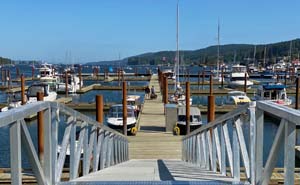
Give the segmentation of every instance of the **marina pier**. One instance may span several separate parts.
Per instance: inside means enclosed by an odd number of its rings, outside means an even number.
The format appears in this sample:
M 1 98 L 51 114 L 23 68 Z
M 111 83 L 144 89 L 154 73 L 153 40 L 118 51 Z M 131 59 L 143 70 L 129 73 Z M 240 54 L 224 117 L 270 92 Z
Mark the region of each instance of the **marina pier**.
M 125 136 L 62 104 L 54 102 L 37 102 L 19 107 L 0 114 L 0 127 L 9 130 L 11 163 L 9 174 L 12 184 L 22 184 L 30 173 L 39 184 L 81 184 L 85 183 L 108 184 L 125 184 L 142 182 L 148 184 L 154 183 L 167 184 L 171 181 L 175 183 L 186 183 L 193 182 L 201 184 L 205 183 L 222 184 L 242 183 L 259 184 L 300 184 L 299 169 L 295 168 L 296 144 L 296 127 L 299 127 L 300 114 L 297 110 L 262 101 L 255 104 L 245 105 L 223 115 L 185 136 L 177 136 L 166 129 L 165 107 L 163 103 L 157 76 L 153 75 L 150 82 L 150 86 L 154 86 L 158 99 L 145 100 L 141 114 L 136 136 Z M 34 148 L 34 142 L 23 118 L 41 111 L 44 111 L 44 126 L 43 130 L 44 146 L 44 154 L 38 154 Z M 266 162 L 263 162 L 264 128 L 265 113 L 279 116 L 281 120 Z M 22 149 L 26 150 L 26 155 L 32 168 L 29 172 L 23 173 L 21 160 L 23 156 Z M 284 146 L 284 168 L 276 168 L 276 162 L 279 157 L 280 146 Z M 61 137 L 61 143 L 57 142 L 59 133 L 65 133 Z M 244 130 L 244 125 L 249 125 L 249 130 Z M 247 144 L 245 138 L 250 137 Z M 69 162 L 66 167 L 67 157 Z

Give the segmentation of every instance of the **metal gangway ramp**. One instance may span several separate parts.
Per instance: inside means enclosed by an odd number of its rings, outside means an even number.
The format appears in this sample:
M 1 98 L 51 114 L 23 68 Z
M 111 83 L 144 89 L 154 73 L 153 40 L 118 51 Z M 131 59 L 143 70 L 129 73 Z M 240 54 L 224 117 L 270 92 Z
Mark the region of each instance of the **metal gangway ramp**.
M 299 172 L 295 174 L 295 154 L 296 126 L 300 126 L 300 112 L 296 110 L 266 101 L 243 106 L 219 117 L 215 120 L 183 137 L 174 136 L 169 133 L 165 133 L 161 126 L 145 120 L 140 125 L 140 130 L 135 137 L 127 137 L 107 127 L 76 111 L 56 102 L 39 102 L 22 106 L 0 114 L 0 129 L 5 128 L 9 129 L 11 181 L 12 184 L 22 184 L 22 177 L 29 174 L 23 172 L 21 159 L 23 155 L 22 151 L 25 151 L 32 170 L 31 175 L 35 177 L 38 184 L 173 184 L 267 184 L 272 183 L 299 184 Z M 44 112 L 44 155 L 40 159 L 30 132 L 24 119 L 40 111 Z M 264 113 L 274 115 L 281 120 L 265 163 L 263 158 L 264 134 Z M 284 150 L 284 158 L 283 179 L 278 182 L 277 174 L 273 172 L 279 156 L 279 151 L 282 146 Z M 145 109 L 144 116 L 163 116 L 162 112 L 156 109 L 156 113 L 151 113 L 150 106 L 147 113 L 147 101 L 145 101 Z M 146 147 L 136 144 L 141 141 Z M 157 101 L 158 107 L 164 107 L 159 105 L 162 101 Z M 151 127 L 156 128 L 155 132 L 151 131 Z M 70 161 L 66 167 L 66 158 Z M 245 136 L 249 138 L 249 142 L 246 142 Z M 147 150 L 147 145 L 152 147 Z M 62 137 L 57 133 L 63 133 Z M 143 151 L 142 156 L 138 153 Z M 177 154 L 172 155 L 169 151 Z

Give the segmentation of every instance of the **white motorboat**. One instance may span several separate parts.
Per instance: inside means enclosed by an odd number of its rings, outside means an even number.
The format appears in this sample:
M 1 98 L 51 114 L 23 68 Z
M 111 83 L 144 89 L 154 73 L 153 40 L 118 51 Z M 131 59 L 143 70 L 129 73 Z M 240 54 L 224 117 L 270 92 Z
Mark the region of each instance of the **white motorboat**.
M 68 74 L 67 79 L 67 83 L 68 93 L 75 93 L 81 88 L 79 87 L 83 85 L 83 84 L 82 80 L 81 83 L 79 77 L 74 74 Z M 66 92 L 66 79 L 64 75 L 63 78 L 62 76 L 63 81 L 57 84 L 56 90 L 58 93 L 62 93 Z
M 230 93 L 229 91 L 227 95 L 226 102 L 224 103 L 231 105 L 239 105 L 249 103 L 251 102 L 250 98 L 246 95 L 246 93 L 242 91 L 230 91 Z
M 178 106 L 177 111 L 177 122 L 174 128 L 174 132 L 176 135 L 185 134 L 186 132 L 186 107 L 184 106 Z M 197 107 L 190 107 L 190 130 L 192 131 L 202 126 L 202 119 L 200 109 Z
M 33 84 L 30 86 L 29 87 L 27 91 L 27 103 L 32 103 L 37 101 L 37 92 L 42 92 L 44 96 L 44 101 L 55 101 L 57 97 L 57 93 L 53 91 L 50 90 L 49 84 L 43 83 L 36 83 L 38 84 Z
M 122 130 L 123 128 L 123 105 L 121 104 L 115 104 L 117 105 L 112 105 L 109 110 L 109 112 L 107 116 L 107 123 L 109 127 L 113 129 Z M 127 131 L 133 134 L 133 136 L 136 132 L 136 123 L 137 121 L 134 107 L 130 105 L 127 105 Z
M 141 97 L 138 95 L 128 95 L 126 99 L 127 103 L 127 105 L 130 105 L 134 107 L 136 118 L 141 110 Z
M 230 80 L 228 84 L 229 87 L 232 88 L 240 88 L 244 87 L 245 83 L 245 73 L 246 75 L 246 84 L 247 88 L 251 88 L 251 87 L 253 84 L 253 82 L 249 80 L 249 75 L 248 75 L 246 66 L 241 65 L 237 64 L 239 65 L 234 65 L 232 66 L 232 70 L 230 76 Z
M 292 104 L 292 100 L 291 99 L 287 97 L 286 89 L 285 85 L 284 85 L 280 83 L 271 83 L 267 84 L 264 84 L 258 87 L 257 91 L 254 97 L 254 100 L 258 101 L 261 100 L 266 100 L 270 101 L 283 105 L 290 105 Z
M 37 92 L 42 92 L 44 96 L 44 101 L 55 101 L 57 97 L 57 93 L 53 91 L 50 90 L 50 85 L 46 83 L 37 83 L 32 85 L 28 88 L 25 100 L 26 104 L 31 103 L 37 102 Z M 16 108 L 21 106 L 21 99 L 20 95 L 10 94 L 8 97 L 8 106 L 5 107 L 0 110 L 2 111 L 6 111 L 10 109 Z

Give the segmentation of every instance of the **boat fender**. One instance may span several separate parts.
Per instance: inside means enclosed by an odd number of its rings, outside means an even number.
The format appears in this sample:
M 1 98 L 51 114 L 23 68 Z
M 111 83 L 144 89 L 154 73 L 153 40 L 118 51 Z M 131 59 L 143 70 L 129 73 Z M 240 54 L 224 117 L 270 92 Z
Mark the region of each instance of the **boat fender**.
M 131 129 L 131 133 L 132 135 L 136 135 L 137 131 L 137 128 L 136 127 L 132 127 Z
M 177 125 L 176 123 L 176 125 L 173 130 L 174 130 L 174 135 L 180 135 L 180 129 Z

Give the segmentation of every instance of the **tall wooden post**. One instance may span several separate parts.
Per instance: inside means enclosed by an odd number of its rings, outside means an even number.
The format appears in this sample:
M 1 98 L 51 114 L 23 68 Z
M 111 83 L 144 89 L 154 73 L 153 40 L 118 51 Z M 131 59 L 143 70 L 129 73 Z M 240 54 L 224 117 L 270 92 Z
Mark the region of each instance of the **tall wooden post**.
M 127 96 L 127 92 L 126 81 L 123 81 L 123 90 L 122 88 L 123 96 L 123 133 L 126 137 L 127 135 L 127 100 L 126 102 Z
M 96 121 L 99 122 L 100 125 L 104 124 L 103 123 L 103 96 L 101 95 L 96 95 Z
M 20 76 L 19 68 L 17 66 L 16 68 L 16 78 L 17 80 Z
M 243 76 L 245 76 L 244 81 L 244 92 L 247 93 L 247 73 L 245 71 L 245 75 Z
M 210 79 L 210 95 L 208 97 L 208 122 L 210 122 L 214 120 L 215 118 L 215 99 L 213 93 L 213 87 L 212 89 L 213 85 L 212 74 L 211 72 Z
M 32 80 L 34 80 L 34 67 L 32 65 Z
M 204 86 L 205 74 L 205 70 L 203 68 L 202 70 L 202 86 Z
M 79 85 L 81 91 L 82 85 L 82 67 L 80 64 L 78 69 L 79 77 Z
M 284 83 L 286 87 L 287 84 L 287 70 L 286 68 L 284 78 Z
M 163 100 L 164 104 L 167 104 L 168 102 L 168 80 L 166 76 L 163 76 L 163 84 L 164 82 L 163 89 Z
M 198 71 L 198 89 L 200 86 L 200 71 Z
M 298 76 L 296 79 L 296 95 L 295 99 L 296 99 L 295 105 L 295 109 L 299 109 L 299 93 L 300 81 Z
M 21 104 L 24 105 L 26 103 L 25 98 L 25 78 L 23 74 L 21 76 Z
M 190 83 L 188 80 L 186 83 L 186 103 L 185 101 L 186 105 L 186 134 L 189 134 L 190 132 Z
M 37 132 L 38 138 L 38 152 L 40 161 L 44 161 L 44 122 L 43 111 L 41 111 L 37 113 L 38 123 L 38 130 L 37 128 L 38 134 Z M 43 101 L 44 98 L 44 94 L 41 92 L 37 92 L 37 100 L 39 101 Z
M 68 97 L 68 73 L 66 70 L 65 75 L 65 97 Z

